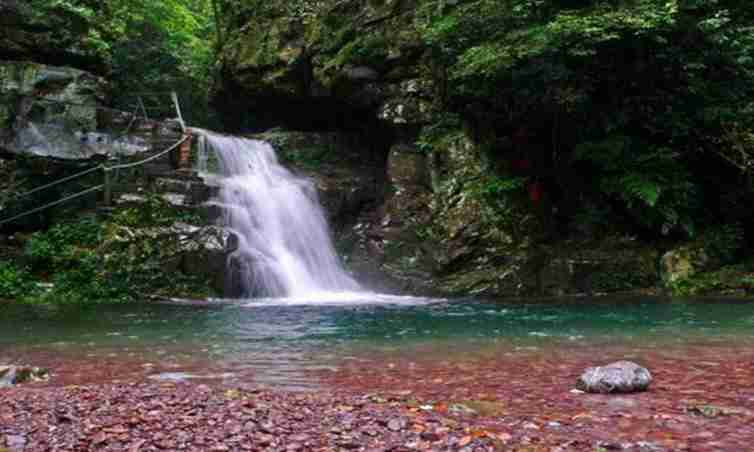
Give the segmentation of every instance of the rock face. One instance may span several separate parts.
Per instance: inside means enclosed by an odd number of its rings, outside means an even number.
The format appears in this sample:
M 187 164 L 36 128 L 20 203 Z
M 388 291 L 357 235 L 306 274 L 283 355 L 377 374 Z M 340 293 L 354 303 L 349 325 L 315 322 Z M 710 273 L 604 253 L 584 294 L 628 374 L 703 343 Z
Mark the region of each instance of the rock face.
M 629 393 L 645 391 L 647 390 L 652 381 L 651 373 L 646 369 L 632 362 L 626 361 L 619 361 L 605 366 L 588 368 L 577 380 L 577 388 L 584 391 L 592 393 Z
M 79 14 L 73 14 L 66 9 L 67 3 L 41 8 L 38 4 L 24 0 L 4 0 L 0 5 L 0 59 L 26 60 L 55 65 L 72 66 L 99 73 L 106 72 L 105 59 L 100 49 L 90 37 L 93 30 L 91 19 Z
M 311 132 L 274 132 L 269 139 L 279 149 L 305 149 L 288 161 L 316 179 L 336 233 L 337 246 L 349 266 L 366 285 L 389 291 L 444 295 L 473 294 L 497 296 L 589 294 L 645 288 L 657 283 L 657 252 L 619 237 L 599 241 L 592 236 L 565 244 L 554 242 L 537 207 L 528 198 L 525 186 L 499 194 L 494 192 L 500 180 L 511 176 L 509 159 L 512 143 L 503 143 L 494 128 L 506 128 L 505 122 L 481 117 L 458 119 L 443 102 L 449 75 L 433 56 L 421 29 L 425 11 L 414 1 L 380 0 L 347 0 L 336 2 L 305 2 L 304 6 L 289 9 L 284 2 L 269 1 L 244 18 L 247 22 L 230 32 L 221 51 L 222 72 L 213 100 L 231 130 L 252 131 L 280 128 Z M 318 136 L 355 136 L 354 143 L 329 154 L 338 156 L 328 163 L 321 158 L 312 159 L 306 139 L 318 144 Z M 349 162 L 361 159 L 371 167 L 367 178 Z M 439 2 L 437 8 L 452 8 L 458 2 Z
M 226 275 L 226 263 L 229 253 L 233 251 L 231 233 L 217 226 L 207 226 L 201 227 L 177 222 L 168 227 L 138 228 L 119 227 L 108 232 L 107 249 L 116 252 L 125 252 L 141 243 L 159 243 L 158 262 L 166 271 L 177 271 L 200 278 L 209 280 L 214 290 L 218 293 L 231 295 L 237 292 L 233 287 L 228 287 L 226 282 L 232 276 Z
M 252 136 L 272 143 L 279 155 L 291 168 L 312 178 L 319 190 L 320 200 L 328 214 L 338 249 L 348 267 L 362 284 L 376 290 L 417 294 L 439 295 L 472 293 L 511 296 L 530 294 L 559 295 L 578 293 L 600 293 L 650 286 L 657 281 L 657 252 L 632 241 L 616 239 L 602 242 L 570 243 L 566 246 L 536 247 L 516 242 L 509 229 L 497 222 L 473 193 L 483 173 L 482 156 L 477 146 L 464 134 L 457 134 L 446 146 L 426 153 L 405 140 L 394 144 L 385 155 L 372 151 L 359 134 L 273 131 Z
M 359 129 L 377 119 L 396 124 L 411 124 L 426 121 L 433 97 L 427 79 L 420 77 L 418 61 L 426 50 L 420 45 L 413 23 L 413 2 L 393 1 L 368 2 L 359 0 L 340 2 L 333 6 L 323 2 L 313 2 L 302 11 L 292 11 L 282 2 L 267 2 L 252 15 L 247 24 L 233 33 L 223 49 L 223 84 L 217 94 L 217 105 L 221 110 L 239 112 L 253 110 L 265 113 L 254 117 L 255 123 L 248 126 L 265 128 L 282 123 L 293 128 L 324 130 L 339 128 Z
M 128 125 L 130 118 L 106 114 L 100 109 L 105 99 L 106 84 L 104 80 L 88 72 L 68 67 L 49 66 L 28 62 L 0 61 L 0 149 L 8 153 L 40 157 L 51 157 L 67 160 L 85 160 L 97 156 L 129 156 L 151 149 L 143 138 L 119 136 L 115 130 L 124 130 Z

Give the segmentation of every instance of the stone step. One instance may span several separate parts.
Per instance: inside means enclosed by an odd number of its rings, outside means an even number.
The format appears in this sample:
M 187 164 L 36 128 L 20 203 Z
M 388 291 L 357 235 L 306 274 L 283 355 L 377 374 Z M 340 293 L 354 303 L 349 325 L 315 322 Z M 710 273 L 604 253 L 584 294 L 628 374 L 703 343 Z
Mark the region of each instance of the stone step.
M 154 190 L 161 193 L 174 193 L 186 195 L 189 204 L 200 204 L 208 201 L 211 197 L 216 196 L 218 191 L 216 187 L 211 187 L 206 185 L 199 179 L 189 179 L 167 178 L 162 177 L 155 179 Z
M 180 212 L 191 213 L 198 215 L 205 223 L 214 223 L 222 216 L 222 209 L 216 205 L 208 204 L 192 204 L 188 202 L 186 195 L 175 193 L 164 193 L 160 195 L 172 207 Z M 115 205 L 122 208 L 142 208 L 148 201 L 148 196 L 143 194 L 129 193 L 123 193 L 116 197 L 115 201 Z M 106 210 L 112 211 L 112 208 L 102 208 Z
M 154 181 L 154 189 L 160 192 L 190 193 L 194 184 L 193 180 L 162 177 L 157 177 Z

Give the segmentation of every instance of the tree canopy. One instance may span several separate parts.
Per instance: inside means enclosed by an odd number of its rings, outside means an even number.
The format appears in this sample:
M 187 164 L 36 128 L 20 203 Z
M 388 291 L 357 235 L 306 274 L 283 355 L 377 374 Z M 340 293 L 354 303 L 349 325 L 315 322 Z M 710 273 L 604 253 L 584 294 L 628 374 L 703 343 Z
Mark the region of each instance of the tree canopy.
M 692 235 L 698 223 L 710 220 L 705 197 L 714 196 L 708 183 L 724 174 L 733 176 L 725 182 L 730 203 L 722 209 L 745 217 L 746 203 L 751 201 L 751 176 L 754 160 L 754 13 L 746 1 L 661 0 L 603 1 L 577 0 L 480 0 L 472 1 L 422 1 L 423 14 L 419 14 L 425 40 L 442 62 L 447 88 L 446 106 L 480 122 L 487 122 L 500 135 L 511 135 L 510 125 L 533 124 L 527 132 L 538 145 L 541 174 L 567 196 L 588 197 L 607 208 L 621 210 L 640 225 L 665 234 L 677 229 Z M 573 183 L 573 172 L 593 175 L 589 187 Z M 719 163 L 719 170 L 709 166 L 711 161 Z

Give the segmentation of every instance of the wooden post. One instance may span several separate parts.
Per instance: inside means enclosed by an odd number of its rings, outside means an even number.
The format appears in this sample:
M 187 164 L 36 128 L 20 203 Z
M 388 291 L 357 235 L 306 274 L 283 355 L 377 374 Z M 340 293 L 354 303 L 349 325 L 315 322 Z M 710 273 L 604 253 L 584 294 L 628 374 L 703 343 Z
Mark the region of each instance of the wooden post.
M 112 199 L 112 194 L 111 181 L 110 172 L 109 168 L 103 166 L 104 176 L 104 205 L 110 207 Z
M 189 133 L 185 133 L 183 137 L 184 141 L 180 144 L 178 152 L 178 170 L 191 171 L 191 161 L 190 163 L 192 140 L 193 136 Z
M 183 132 L 186 132 L 186 128 L 185 123 L 183 119 L 181 110 L 177 94 L 176 92 L 171 92 L 171 97 L 173 101 L 174 105 L 181 128 Z
M 143 113 L 144 117 L 148 122 L 149 120 L 148 114 L 142 99 L 140 95 L 138 98 L 139 107 L 141 108 L 141 109 Z

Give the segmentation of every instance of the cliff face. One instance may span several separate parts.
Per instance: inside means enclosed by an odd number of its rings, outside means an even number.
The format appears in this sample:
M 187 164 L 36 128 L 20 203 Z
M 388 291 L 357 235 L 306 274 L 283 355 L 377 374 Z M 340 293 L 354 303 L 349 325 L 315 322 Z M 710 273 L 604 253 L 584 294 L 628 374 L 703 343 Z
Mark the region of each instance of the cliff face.
M 107 53 L 94 27 L 93 17 L 77 12 L 74 5 L 46 3 L 31 1 L 8 0 L 0 3 L 0 149 L 6 153 L 77 160 L 108 153 L 109 149 L 106 136 L 96 134 L 104 128 L 102 123 L 113 118 L 104 118 L 98 108 L 107 104 L 107 84 L 104 77 L 109 71 Z M 90 11 L 97 12 L 100 5 Z
M 0 6 L 0 60 L 28 61 L 55 66 L 67 66 L 102 74 L 109 70 L 102 50 L 91 37 L 92 24 L 83 16 L 71 13 L 61 6 L 53 9 L 39 7 L 33 1 L 21 0 L 4 0 Z
M 288 133 L 276 132 L 273 142 L 284 154 L 296 156 L 288 161 L 319 180 L 324 202 L 335 224 L 339 248 L 351 269 L 367 284 L 377 288 L 414 293 L 514 295 L 533 294 L 559 294 L 623 290 L 655 284 L 657 252 L 636 243 L 595 242 L 542 245 L 538 240 L 541 230 L 536 210 L 525 196 L 512 200 L 506 217 L 484 197 L 484 182 L 498 163 L 484 150 L 490 142 L 470 123 L 462 121 L 446 123 L 439 119 L 447 113 L 442 106 L 444 74 L 421 38 L 415 1 L 348 1 L 295 13 L 274 4 L 252 16 L 243 27 L 233 32 L 221 52 L 222 75 L 214 101 L 230 128 L 236 131 L 263 130 L 273 126 L 310 133 L 293 133 L 295 140 L 280 139 Z M 351 145 L 328 153 L 329 162 L 307 158 L 322 133 L 360 137 Z M 346 199 L 355 192 L 364 193 L 357 203 L 332 203 L 332 199 Z M 353 166 L 343 163 L 354 158 L 368 164 L 342 178 Z M 378 189 L 363 190 L 373 182 Z M 614 272 L 632 277 L 613 277 Z
M 339 2 L 332 7 L 314 6 L 310 10 L 294 13 L 275 2 L 255 14 L 246 25 L 232 33 L 222 51 L 223 81 L 216 97 L 218 106 L 225 111 L 251 112 L 248 123 L 238 123 L 236 127 L 264 128 L 280 124 L 299 129 L 360 129 L 377 121 L 408 126 L 426 121 L 433 94 L 432 80 L 423 74 L 424 49 L 413 25 L 414 5 L 408 1 L 391 0 L 379 2 L 355 1 Z

